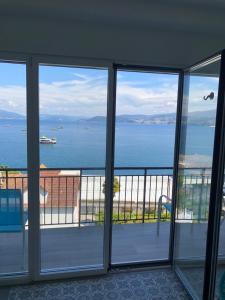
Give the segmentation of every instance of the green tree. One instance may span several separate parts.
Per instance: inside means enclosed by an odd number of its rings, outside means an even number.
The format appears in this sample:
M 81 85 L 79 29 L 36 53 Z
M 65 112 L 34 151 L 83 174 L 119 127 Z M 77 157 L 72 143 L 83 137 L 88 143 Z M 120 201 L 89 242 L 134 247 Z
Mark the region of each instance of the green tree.
M 115 197 L 116 193 L 120 191 L 120 185 L 119 181 L 117 177 L 114 177 L 113 190 L 113 198 Z M 105 181 L 102 186 L 103 187 L 102 191 L 105 195 Z

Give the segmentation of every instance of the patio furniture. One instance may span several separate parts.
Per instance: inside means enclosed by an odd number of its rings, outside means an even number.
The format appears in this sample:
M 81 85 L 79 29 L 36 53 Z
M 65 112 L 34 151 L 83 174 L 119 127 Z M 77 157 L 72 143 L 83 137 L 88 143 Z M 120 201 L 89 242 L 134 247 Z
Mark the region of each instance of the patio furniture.
M 170 214 L 172 211 L 172 199 L 170 198 L 166 195 L 161 195 L 158 202 L 158 211 L 157 228 L 157 235 L 159 235 L 160 223 L 162 208 L 164 207 Z M 163 202 L 163 198 L 167 199 L 166 200 L 166 202 Z
M 21 192 L 21 190 L 17 189 L 0 189 L 0 234 L 3 233 L 17 233 L 21 232 L 22 234 L 22 244 L 23 258 L 23 262 L 22 266 L 24 266 L 25 254 L 25 224 L 27 220 L 27 214 L 24 214 L 23 202 L 23 198 Z
M 163 206 L 170 214 L 172 211 L 172 199 L 170 198 L 166 195 L 161 195 L 158 202 L 158 210 L 157 227 L 157 235 L 159 235 L 160 226 L 161 214 Z M 221 226 L 224 222 L 225 218 L 225 186 L 223 189 L 223 199 L 221 211 L 221 220 L 220 224 Z M 163 198 L 167 199 L 166 200 L 166 202 L 163 202 Z M 193 227 L 194 226 L 191 226 L 191 230 Z

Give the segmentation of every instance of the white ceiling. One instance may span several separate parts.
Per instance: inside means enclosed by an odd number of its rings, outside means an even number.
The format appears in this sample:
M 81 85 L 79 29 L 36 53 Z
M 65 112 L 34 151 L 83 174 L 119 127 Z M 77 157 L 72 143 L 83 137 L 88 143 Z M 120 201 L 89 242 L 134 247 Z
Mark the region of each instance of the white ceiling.
M 219 0 L 125 0 L 81 0 L 0 0 L 0 50 L 77 56 L 108 59 L 116 61 L 127 61 L 133 63 L 142 63 L 154 65 L 173 66 L 177 67 L 186 66 L 225 47 L 225 1 Z

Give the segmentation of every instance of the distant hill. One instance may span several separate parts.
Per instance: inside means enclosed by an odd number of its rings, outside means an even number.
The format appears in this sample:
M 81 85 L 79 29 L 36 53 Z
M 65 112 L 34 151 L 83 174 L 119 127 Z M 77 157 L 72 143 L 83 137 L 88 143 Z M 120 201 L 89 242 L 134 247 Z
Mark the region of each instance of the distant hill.
M 119 122 L 126 122 L 140 124 L 147 124 L 145 125 L 154 124 L 174 124 L 176 121 L 176 114 L 174 113 L 170 113 L 168 114 L 164 114 L 146 115 L 119 115 L 116 117 L 116 121 Z
M 169 113 L 167 114 L 143 115 L 142 114 L 132 115 L 120 115 L 116 116 L 116 122 L 121 123 L 146 124 L 144 125 L 163 124 L 175 124 L 176 122 L 176 114 L 174 113 Z M 214 125 L 215 119 L 215 110 L 211 110 L 207 111 L 191 112 L 188 115 L 188 123 L 194 125 L 207 125 L 209 126 Z M 101 116 L 97 116 L 86 120 L 89 122 L 101 122 L 106 120 L 106 117 Z
M 82 118 L 79 116 L 71 116 L 61 115 L 57 115 L 42 114 L 41 113 L 40 118 L 42 121 L 50 121 L 54 122 L 57 121 L 68 122 L 72 122 L 80 120 Z M 3 110 L 0 109 L 0 120 L 25 120 L 26 118 L 26 116 L 16 113 Z
M 25 116 L 12 112 L 3 110 L 0 109 L 0 119 L 6 120 L 15 119 L 20 120 L 24 120 L 25 118 Z
M 116 122 L 123 123 L 127 123 L 146 124 L 160 124 L 164 123 L 168 124 L 175 123 L 176 119 L 176 114 L 174 113 L 170 113 L 172 114 L 166 114 L 148 115 L 144 115 L 140 114 L 134 115 L 120 115 L 116 116 Z M 106 117 L 101 116 L 97 116 L 86 120 L 89 122 L 101 122 L 106 120 Z
M 176 124 L 176 113 L 169 113 L 167 114 L 163 114 L 147 115 L 141 114 L 131 115 L 125 114 L 116 116 L 116 122 L 121 123 L 146 124 L 144 125 L 159 124 Z M 54 115 L 45 114 L 41 114 L 40 117 L 41 121 L 56 122 L 61 122 L 61 123 L 65 122 L 94 123 L 101 123 L 106 122 L 106 116 L 95 116 L 91 118 L 86 118 L 79 116 Z M 215 110 L 206 111 L 190 112 L 188 115 L 188 123 L 195 125 L 205 125 L 210 126 L 214 125 L 215 121 Z M 0 110 L 0 120 L 25 120 L 25 116 L 12 112 Z
M 91 118 L 85 119 L 83 119 L 83 121 L 94 122 L 105 122 L 106 121 L 106 117 L 104 116 L 96 116 Z
M 45 114 L 41 114 L 40 117 L 41 120 L 44 121 L 49 121 L 56 122 L 54 121 L 63 122 L 75 122 L 81 119 L 83 117 L 78 116 L 74 116 L 58 115 L 53 115 Z
M 188 118 L 188 120 L 189 124 L 202 125 L 206 125 L 211 126 L 215 124 L 216 111 L 214 110 L 208 110 L 210 111 L 193 112 L 189 113 Z

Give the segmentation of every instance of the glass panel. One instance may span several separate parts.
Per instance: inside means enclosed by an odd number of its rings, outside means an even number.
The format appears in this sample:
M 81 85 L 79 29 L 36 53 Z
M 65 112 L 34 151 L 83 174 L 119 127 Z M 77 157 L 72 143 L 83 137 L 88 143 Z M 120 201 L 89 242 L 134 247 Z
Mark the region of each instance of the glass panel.
M 221 201 L 220 223 L 219 239 L 218 252 L 217 261 L 216 278 L 215 299 L 224 299 L 225 297 L 225 171 L 224 173 L 223 194 Z
M 40 209 L 41 235 L 41 270 L 52 269 L 91 267 L 102 267 L 103 263 L 104 205 L 105 197 L 104 193 L 105 171 L 107 91 L 107 70 L 84 68 L 40 65 L 39 69 L 40 83 Z
M 1 137 L 0 158 L 0 275 L 27 271 L 27 263 L 28 249 L 27 245 L 28 229 L 28 211 L 27 174 L 27 146 L 26 123 L 26 64 L 2 62 L 0 64 L 0 133 Z
M 118 71 L 117 82 L 116 128 L 115 149 L 115 168 L 113 212 L 112 255 L 112 263 L 116 264 L 156 260 L 163 260 L 168 259 L 169 250 L 171 198 L 173 179 L 173 163 L 178 81 L 178 74 L 172 74 L 126 71 Z
M 208 220 L 211 177 L 212 160 L 213 152 L 218 89 L 220 66 L 220 56 L 210 62 L 195 69 L 185 75 L 181 134 L 181 139 L 179 161 L 178 188 L 178 194 L 176 214 L 175 263 L 177 272 L 178 272 L 189 290 L 198 298 L 202 299 L 205 257 Z
M 216 295 L 215 299 L 223 299 L 225 296 L 225 246 L 224 248 L 225 242 L 225 221 L 224 223 L 225 217 L 225 185 L 224 183 L 221 211 L 220 229 L 219 238 L 218 256 L 217 261 L 217 267 L 216 282 L 216 286 L 215 295 Z

